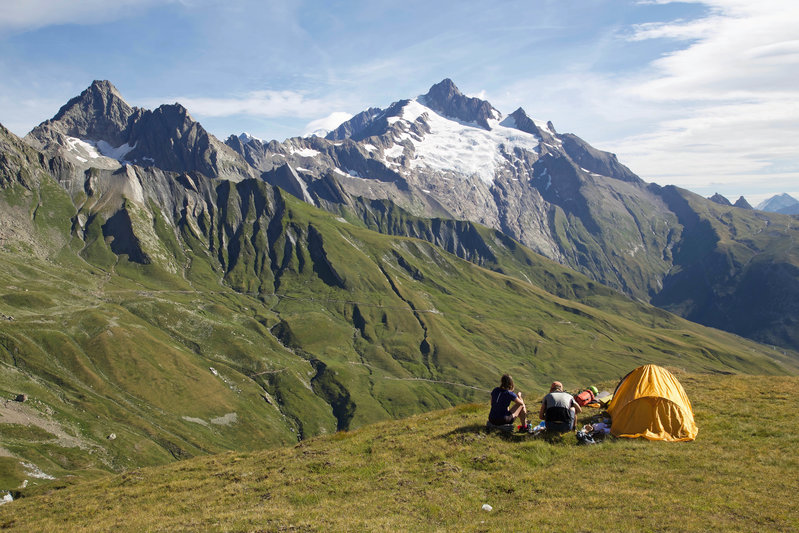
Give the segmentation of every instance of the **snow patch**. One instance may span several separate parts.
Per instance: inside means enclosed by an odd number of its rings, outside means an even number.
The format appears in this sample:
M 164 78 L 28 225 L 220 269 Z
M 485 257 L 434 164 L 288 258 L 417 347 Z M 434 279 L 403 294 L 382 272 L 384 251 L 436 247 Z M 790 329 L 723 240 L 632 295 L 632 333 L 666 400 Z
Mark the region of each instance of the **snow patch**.
M 262 139 L 253 136 L 247 132 L 242 132 L 238 137 L 240 141 L 244 144 L 247 144 L 253 141 L 256 141 L 263 142 Z
M 557 133 L 551 129 L 548 122 L 543 121 L 530 117 L 535 125 L 539 130 L 544 131 L 548 133 L 554 137 Z
M 109 157 L 123 162 L 125 156 L 132 150 L 135 148 L 136 144 L 131 146 L 125 143 L 115 148 L 105 141 L 101 141 L 96 142 L 96 147 L 103 156 Z
M 392 158 L 397 158 L 402 155 L 404 150 L 404 146 L 400 144 L 395 144 L 389 148 L 384 151 L 384 156 Z
M 95 159 L 102 156 L 94 145 L 78 138 L 70 137 L 66 137 L 67 147 L 70 151 L 87 156 L 88 158 Z
M 471 176 L 475 175 L 488 184 L 493 182 L 497 168 L 506 162 L 503 152 L 512 153 L 516 148 L 538 154 L 539 140 L 536 136 L 502 124 L 496 120 L 488 120 L 490 130 L 443 117 L 415 100 L 408 103 L 403 109 L 403 119 L 410 121 L 418 120 L 424 113 L 424 119 L 430 130 L 430 134 L 426 135 L 420 140 L 413 139 L 413 136 L 406 134 L 415 147 L 415 156 L 411 163 L 413 168 L 426 167 L 440 171 L 450 171 Z
M 546 184 L 544 186 L 544 190 L 548 190 L 550 188 L 552 181 L 551 175 L 549 175 L 548 170 L 547 168 L 544 168 L 541 173 L 537 178 L 538 179 L 542 180 L 546 178 L 547 180 Z
M 116 147 L 103 140 L 97 141 L 88 141 L 73 137 L 66 136 L 67 149 L 71 152 L 73 152 L 78 160 L 85 163 L 90 159 L 97 159 L 103 157 L 111 158 L 124 163 L 124 158 L 135 146 L 131 146 L 126 143 Z
M 320 152 L 316 150 L 308 148 L 297 149 L 292 147 L 290 151 L 294 154 L 298 155 L 302 157 L 314 157 L 320 154 Z

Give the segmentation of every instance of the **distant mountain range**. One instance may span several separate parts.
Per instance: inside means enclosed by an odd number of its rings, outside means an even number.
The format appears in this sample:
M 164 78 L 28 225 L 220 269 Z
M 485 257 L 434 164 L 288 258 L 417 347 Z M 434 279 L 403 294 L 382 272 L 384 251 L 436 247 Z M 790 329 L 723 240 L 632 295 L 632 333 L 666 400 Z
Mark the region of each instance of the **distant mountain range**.
M 792 215 L 799 214 L 799 201 L 795 199 L 786 193 L 775 195 L 759 204 L 753 208 L 742 195 L 734 204 L 721 194 L 717 193 L 707 199 L 720 205 L 729 206 L 733 206 L 744 209 L 756 209 L 763 211 Z
M 784 237 L 797 232 L 797 221 L 709 202 L 685 190 L 645 183 L 612 154 L 595 149 L 574 134 L 559 134 L 552 123 L 533 119 L 521 107 L 507 116 L 486 101 L 463 95 L 451 80 L 445 79 L 421 96 L 361 112 L 325 136 L 264 142 L 247 135 L 232 136 L 221 144 L 178 104 L 164 105 L 153 111 L 131 108 L 109 82 L 96 82 L 25 138 L 33 147 L 59 154 L 79 168 L 112 168 L 120 162 L 172 172 L 191 173 L 235 181 L 256 177 L 279 186 L 300 199 L 333 212 L 351 211 L 376 230 L 440 242 L 445 236 L 428 234 L 376 211 L 369 203 L 387 201 L 412 216 L 471 221 L 497 229 L 533 250 L 632 297 L 655 304 L 694 321 L 731 331 L 761 341 L 794 348 L 799 348 L 799 282 L 795 244 L 785 248 Z M 73 194 L 87 185 L 72 177 L 60 180 Z
M 763 211 L 773 212 L 792 215 L 799 214 L 799 201 L 786 193 L 776 195 L 758 204 L 756 208 Z

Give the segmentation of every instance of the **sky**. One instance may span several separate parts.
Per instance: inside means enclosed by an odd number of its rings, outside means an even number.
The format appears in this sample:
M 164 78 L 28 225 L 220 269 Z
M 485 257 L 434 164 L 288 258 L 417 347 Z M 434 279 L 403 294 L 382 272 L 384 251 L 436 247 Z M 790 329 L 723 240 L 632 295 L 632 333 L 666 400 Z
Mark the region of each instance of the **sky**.
M 0 0 L 0 122 L 20 137 L 57 112 L 60 107 L 99 78 L 111 81 L 129 104 L 150 109 L 180 101 L 205 128 L 221 139 L 245 131 L 259 138 L 280 140 L 334 127 L 359 111 L 426 93 L 430 86 L 448 77 L 466 94 L 486 99 L 506 115 L 521 106 L 534 118 L 552 121 L 557 131 L 574 133 L 596 147 L 617 154 L 620 161 L 648 182 L 683 187 L 707 197 L 717 192 L 734 201 L 743 194 L 752 205 L 784 191 L 799 199 L 799 3 L 795 0 L 547 0 L 459 1 L 217 0 Z

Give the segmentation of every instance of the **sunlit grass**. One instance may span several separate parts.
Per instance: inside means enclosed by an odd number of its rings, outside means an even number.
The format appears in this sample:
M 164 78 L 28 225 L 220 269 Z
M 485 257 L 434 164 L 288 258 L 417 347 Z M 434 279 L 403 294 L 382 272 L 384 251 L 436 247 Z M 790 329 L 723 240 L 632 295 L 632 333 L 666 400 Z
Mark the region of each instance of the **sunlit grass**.
M 562 530 L 599 531 L 786 531 L 799 527 L 799 508 L 794 497 L 775 498 L 775 494 L 791 495 L 799 489 L 799 442 L 793 429 L 799 424 L 799 412 L 789 402 L 799 394 L 799 379 L 687 374 L 677 372 L 693 404 L 700 431 L 695 442 L 669 443 L 622 439 L 580 447 L 572 435 L 550 440 L 485 432 L 486 405 L 468 405 L 318 438 L 291 447 L 244 454 L 232 453 L 196 458 L 161 467 L 140 469 L 59 490 L 44 487 L 4 507 L 0 526 L 16 530 L 102 531 L 112 529 L 131 531 L 189 531 L 193 530 L 254 531 L 289 529 L 320 531 L 372 531 L 383 530 L 436 531 Z M 598 411 L 589 409 L 581 418 L 581 423 Z M 490 513 L 480 509 L 486 503 L 494 508 Z

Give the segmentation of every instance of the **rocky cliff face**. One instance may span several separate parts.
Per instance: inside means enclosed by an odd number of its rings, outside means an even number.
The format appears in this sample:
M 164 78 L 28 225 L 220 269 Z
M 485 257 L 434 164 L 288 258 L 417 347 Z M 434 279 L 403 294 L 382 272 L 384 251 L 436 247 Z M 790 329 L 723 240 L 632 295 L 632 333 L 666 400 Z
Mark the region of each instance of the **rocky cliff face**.
M 153 111 L 131 107 L 123 99 L 115 87 L 107 81 L 95 81 L 89 88 L 66 104 L 54 117 L 33 129 L 25 138 L 28 143 L 51 153 L 58 153 L 80 169 L 96 168 L 113 169 L 124 163 L 132 163 L 143 167 L 152 166 L 165 170 L 179 172 L 200 172 L 208 176 L 235 180 L 257 177 L 258 173 L 236 152 L 209 134 L 180 104 L 164 105 Z
M 445 116 L 469 123 L 474 123 L 486 129 L 492 129 L 488 120 L 496 120 L 501 117 L 501 113 L 495 109 L 486 101 L 463 95 L 450 79 L 446 79 L 441 82 L 432 86 L 426 94 L 419 98 L 419 101 L 434 111 L 438 112 Z
M 41 148 L 53 142 L 59 142 L 58 134 L 67 137 L 78 138 L 89 141 L 105 141 L 111 146 L 119 146 L 128 141 L 128 121 L 137 110 L 127 104 L 114 86 L 107 81 L 94 81 L 90 87 L 64 105 L 53 118 L 34 128 L 26 138 L 29 142 L 38 143 Z

